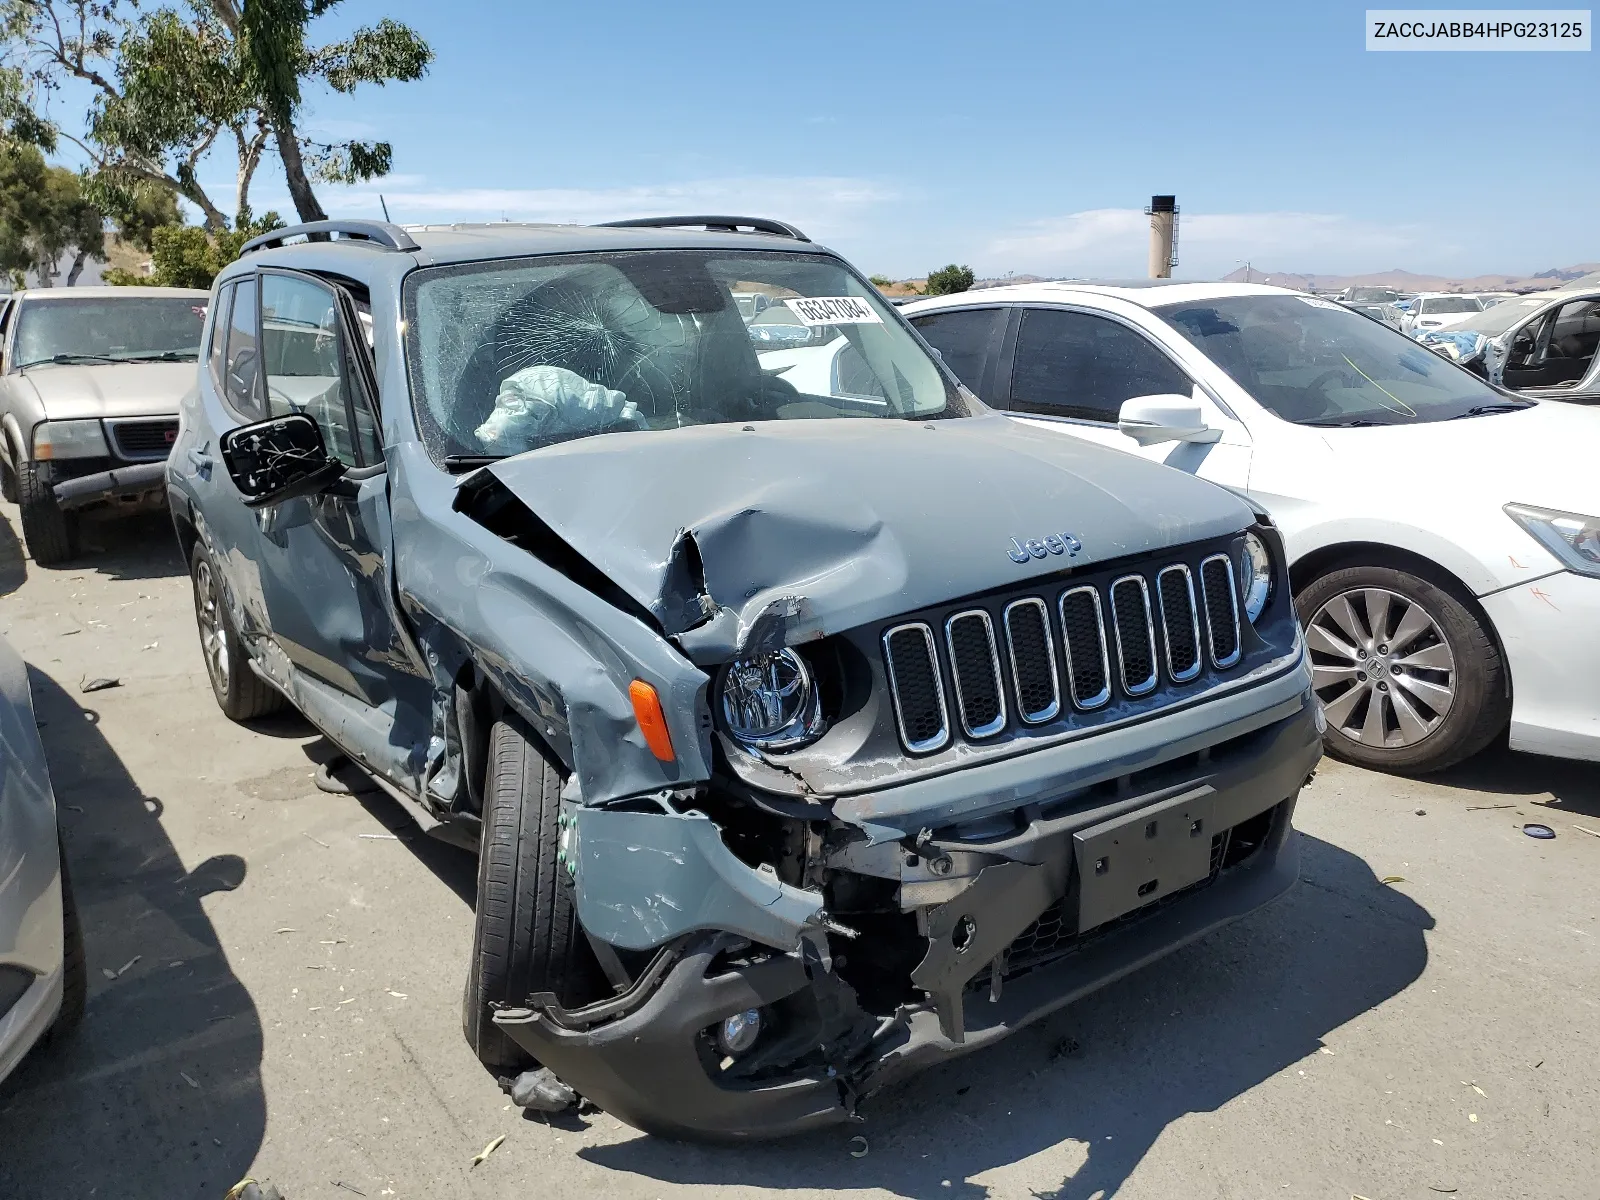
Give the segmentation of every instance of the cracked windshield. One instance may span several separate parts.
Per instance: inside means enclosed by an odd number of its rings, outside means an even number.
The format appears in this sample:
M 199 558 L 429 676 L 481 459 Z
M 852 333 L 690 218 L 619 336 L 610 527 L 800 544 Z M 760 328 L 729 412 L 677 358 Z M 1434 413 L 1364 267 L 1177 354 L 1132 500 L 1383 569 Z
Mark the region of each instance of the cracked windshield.
M 1508 398 L 1436 354 L 1372 320 L 1316 296 L 1239 296 L 1159 307 L 1154 310 L 1263 405 L 1283 419 L 1305 425 L 1348 427 L 1429 422 L 1523 407 L 1529 402 Z
M 836 262 L 810 255 L 659 252 L 578 256 L 424 272 L 410 290 L 412 355 L 424 435 L 436 457 L 501 457 L 596 433 L 667 429 L 699 424 L 829 418 L 929 418 L 967 415 L 965 398 L 873 290 Z
M 127 298 L 52 300 L 22 308 L 13 357 L 20 368 L 48 363 L 61 365 L 129 361 L 196 361 L 207 307 L 203 297 L 152 298 L 131 296 Z

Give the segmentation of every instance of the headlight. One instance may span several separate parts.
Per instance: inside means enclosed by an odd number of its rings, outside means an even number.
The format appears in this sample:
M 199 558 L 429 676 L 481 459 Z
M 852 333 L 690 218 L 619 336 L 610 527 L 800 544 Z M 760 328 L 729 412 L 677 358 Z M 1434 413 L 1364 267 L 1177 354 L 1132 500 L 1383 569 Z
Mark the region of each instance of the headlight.
M 1600 518 L 1512 503 L 1504 506 L 1504 511 L 1547 549 L 1571 571 L 1600 578 Z
M 1271 599 L 1275 581 L 1275 571 L 1270 551 L 1264 541 L 1254 533 L 1246 533 L 1243 544 L 1242 569 L 1242 588 L 1246 615 L 1251 623 L 1255 623 Z
M 786 648 L 729 664 L 720 683 L 720 707 L 727 729 L 737 740 L 751 747 L 775 751 L 797 748 L 819 737 L 825 727 L 821 711 L 820 695 L 811 668 L 798 654 Z
M 47 421 L 36 427 L 34 434 L 34 458 L 38 461 L 70 458 L 99 457 L 108 456 L 107 446 L 99 420 Z

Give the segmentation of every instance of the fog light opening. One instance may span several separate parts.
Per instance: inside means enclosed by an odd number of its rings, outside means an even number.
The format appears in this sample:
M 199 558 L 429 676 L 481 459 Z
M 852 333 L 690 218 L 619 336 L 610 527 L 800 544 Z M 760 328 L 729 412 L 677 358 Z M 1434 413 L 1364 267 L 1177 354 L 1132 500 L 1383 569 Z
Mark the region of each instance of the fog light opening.
M 752 1049 L 761 1035 L 762 1019 L 759 1009 L 749 1009 L 725 1018 L 717 1027 L 716 1042 L 719 1051 L 726 1057 L 736 1057 Z

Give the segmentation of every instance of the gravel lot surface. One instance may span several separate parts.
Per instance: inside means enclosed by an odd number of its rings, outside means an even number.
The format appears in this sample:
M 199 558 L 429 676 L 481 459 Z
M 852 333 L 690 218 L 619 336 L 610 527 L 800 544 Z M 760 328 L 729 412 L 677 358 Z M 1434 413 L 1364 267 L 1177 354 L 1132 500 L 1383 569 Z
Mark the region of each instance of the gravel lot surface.
M 154 518 L 91 529 L 91 551 L 69 569 L 41 570 L 23 558 L 10 505 L 0 523 L 0 630 L 28 660 L 87 932 L 91 985 L 87 1022 L 73 1041 L 33 1055 L 0 1091 L 0 1197 L 216 1199 L 245 1174 L 275 1182 L 288 1200 L 323 1198 L 763 1196 L 1040 1197 L 1594 1198 L 1600 1189 L 1600 846 L 1600 808 L 1600 768 L 1492 751 L 1441 778 L 1409 782 L 1326 762 L 1300 802 L 1303 880 L 1283 901 L 981 1054 L 937 1070 L 869 1103 L 864 1125 L 735 1152 L 652 1141 L 602 1113 L 547 1123 L 517 1113 L 471 1056 L 458 1030 L 461 983 L 470 940 L 475 866 L 465 853 L 422 836 L 387 798 L 323 795 L 311 780 L 329 747 L 297 718 L 244 729 L 216 710 L 199 657 L 188 580 L 166 523 Z M 1554 842 L 1524 836 L 1524 820 L 1553 826 Z M 119 677 L 120 687 L 84 694 L 82 682 Z M 502 1134 L 505 1142 L 476 1169 L 472 1157 Z

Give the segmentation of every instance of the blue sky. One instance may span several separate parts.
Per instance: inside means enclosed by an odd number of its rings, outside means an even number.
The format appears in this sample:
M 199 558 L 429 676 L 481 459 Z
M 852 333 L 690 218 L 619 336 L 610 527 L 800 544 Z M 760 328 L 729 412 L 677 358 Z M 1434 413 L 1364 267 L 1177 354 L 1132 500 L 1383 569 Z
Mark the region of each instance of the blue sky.
M 1348 272 L 1394 267 L 1451 274 L 1532 271 L 1600 258 L 1600 165 L 1594 123 L 1600 64 L 1591 53 L 1366 53 L 1363 6 L 1347 3 L 972 3 L 809 0 L 808 4 L 512 3 L 348 0 L 316 28 L 324 38 L 387 15 L 414 25 L 438 52 L 429 77 L 418 84 L 307 97 L 306 127 L 332 135 L 388 138 L 395 146 L 395 175 L 375 187 L 321 190 L 336 215 L 376 215 L 380 190 L 396 220 L 595 220 L 657 212 L 729 211 L 787 218 L 869 270 L 907 277 L 954 259 L 981 273 L 1142 275 L 1148 227 L 1141 210 L 1153 192 L 1176 192 L 1183 211 L 1178 276 L 1212 278 L 1248 259 L 1259 269 Z M 255 206 L 291 213 L 275 159 L 264 166 Z M 227 196 L 233 163 L 218 156 L 201 175 Z

